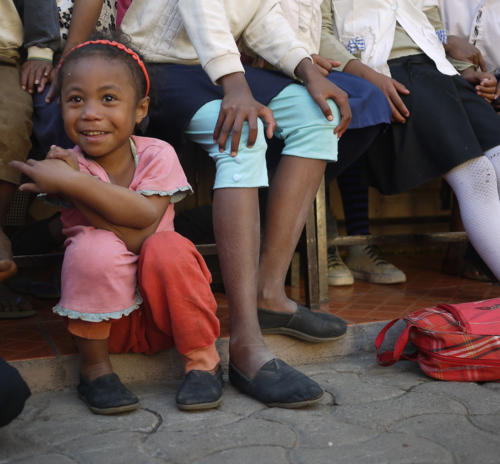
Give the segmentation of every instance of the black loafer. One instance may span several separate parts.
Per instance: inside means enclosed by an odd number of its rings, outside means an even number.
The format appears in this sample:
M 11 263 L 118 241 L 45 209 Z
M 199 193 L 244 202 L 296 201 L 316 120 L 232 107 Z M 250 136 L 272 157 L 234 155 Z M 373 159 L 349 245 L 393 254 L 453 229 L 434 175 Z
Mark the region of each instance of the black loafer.
M 220 365 L 215 375 L 210 374 L 209 372 L 198 370 L 189 371 L 177 393 L 176 398 L 177 407 L 182 410 L 204 410 L 214 408 L 220 405 L 222 398 L 222 392 L 224 384 L 223 377 L 223 372 Z
M 80 376 L 80 383 L 77 388 L 78 393 L 80 398 L 86 403 L 90 410 L 96 414 L 102 414 L 106 415 L 127 412 L 137 409 L 139 406 L 139 400 L 130 390 L 123 385 L 116 373 L 112 373 L 101 376 L 90 382 Z
M 313 404 L 320 400 L 323 395 L 323 390 L 316 382 L 279 359 L 275 358 L 264 364 L 259 370 L 253 379 L 249 379 L 242 373 L 230 362 L 229 365 L 229 378 L 231 383 L 242 392 L 260 401 L 270 407 L 295 408 L 299 408 Z
M 301 305 L 297 305 L 297 311 L 292 314 L 279 312 L 258 308 L 258 320 L 263 334 L 277 334 L 288 335 L 305 341 L 317 343 L 327 341 L 335 340 L 341 337 L 346 333 L 347 327 L 346 322 L 340 318 L 327 313 L 317 312 L 313 312 L 309 309 Z

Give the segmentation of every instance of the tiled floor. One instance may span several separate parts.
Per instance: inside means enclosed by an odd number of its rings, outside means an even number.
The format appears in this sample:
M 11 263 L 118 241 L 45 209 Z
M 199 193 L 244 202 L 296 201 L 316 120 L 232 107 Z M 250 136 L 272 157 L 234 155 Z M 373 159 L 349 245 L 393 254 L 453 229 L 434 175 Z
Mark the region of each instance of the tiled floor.
M 394 256 L 390 259 L 407 273 L 408 280 L 406 284 L 390 285 L 375 285 L 358 281 L 351 287 L 329 287 L 330 302 L 322 307 L 322 311 L 329 311 L 342 317 L 352 324 L 393 319 L 419 308 L 439 303 L 472 301 L 500 296 L 500 287 L 496 284 L 477 282 L 443 274 L 440 270 L 442 258 L 440 254 L 420 254 L 413 256 Z M 54 301 L 32 300 L 38 312 L 38 316 L 20 320 L 0 320 L 0 356 L 7 360 L 17 360 L 50 357 L 74 353 L 75 346 L 61 319 L 49 311 Z M 218 314 L 221 321 L 221 336 L 228 336 L 228 313 L 224 295 L 216 293 L 219 305 Z M 298 289 L 288 289 L 291 297 L 300 301 L 302 292 Z

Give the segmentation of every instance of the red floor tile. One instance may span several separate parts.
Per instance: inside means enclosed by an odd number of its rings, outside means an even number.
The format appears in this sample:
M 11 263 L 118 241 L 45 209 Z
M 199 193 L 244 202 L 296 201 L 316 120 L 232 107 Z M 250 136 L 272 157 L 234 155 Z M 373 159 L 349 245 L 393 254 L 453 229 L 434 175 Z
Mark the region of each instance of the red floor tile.
M 39 322 L 34 316 L 33 318 L 21 319 L 13 321 L 0 321 L 0 356 L 8 361 L 50 357 L 55 357 L 56 353 L 43 332 Z

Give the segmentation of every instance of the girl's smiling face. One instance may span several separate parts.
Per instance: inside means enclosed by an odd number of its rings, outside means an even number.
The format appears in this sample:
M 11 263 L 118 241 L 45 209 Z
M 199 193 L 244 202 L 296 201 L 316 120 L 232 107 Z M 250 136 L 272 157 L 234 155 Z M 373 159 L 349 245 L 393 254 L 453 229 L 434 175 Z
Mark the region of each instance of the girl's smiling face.
M 88 156 L 96 159 L 99 164 L 111 162 L 119 159 L 124 155 L 130 156 L 129 136 L 133 134 L 134 128 L 147 114 L 149 97 L 138 98 L 132 74 L 127 65 L 120 60 L 93 54 L 81 58 L 68 65 L 62 78 L 61 99 L 62 114 L 65 128 L 69 138 Z

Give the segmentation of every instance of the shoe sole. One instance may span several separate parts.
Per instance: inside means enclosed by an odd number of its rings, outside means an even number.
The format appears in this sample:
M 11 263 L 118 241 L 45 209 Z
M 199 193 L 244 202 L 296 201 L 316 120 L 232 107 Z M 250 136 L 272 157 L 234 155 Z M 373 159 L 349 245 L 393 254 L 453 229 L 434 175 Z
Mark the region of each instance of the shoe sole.
M 264 403 L 266 406 L 271 407 L 278 407 L 288 409 L 297 409 L 305 407 L 310 406 L 317 403 L 321 400 L 324 395 L 324 391 L 322 391 L 321 395 L 313 399 L 307 400 L 301 402 L 289 403 Z
M 140 407 L 140 403 L 137 403 L 109 408 L 98 408 L 90 405 L 82 395 L 79 395 L 79 397 L 88 407 L 94 414 L 105 415 L 111 415 L 129 412 L 136 410 Z
M 389 277 L 379 276 L 375 276 L 372 274 L 363 272 L 355 271 L 351 270 L 351 271 L 355 279 L 367 281 L 371 283 L 380 284 L 391 284 L 406 283 L 406 277 L 399 279 Z
M 347 333 L 344 333 L 338 336 L 325 338 L 316 337 L 309 335 L 303 333 L 289 328 L 282 327 L 278 328 L 269 328 L 261 330 L 263 334 L 273 335 L 282 335 L 291 336 L 298 339 L 312 343 L 319 343 L 338 340 L 344 337 Z
M 216 408 L 222 403 L 222 398 L 219 398 L 219 399 L 213 402 L 204 403 L 192 404 L 184 404 L 176 403 L 178 409 L 185 411 L 201 411 Z

